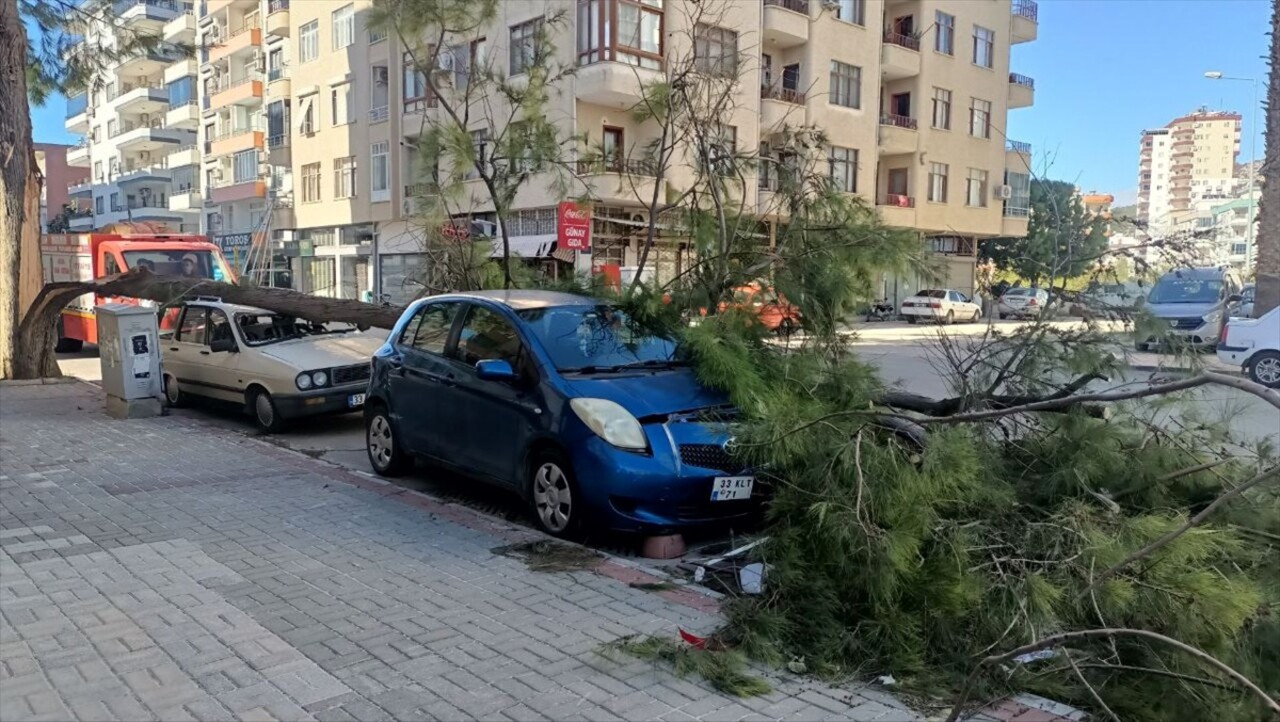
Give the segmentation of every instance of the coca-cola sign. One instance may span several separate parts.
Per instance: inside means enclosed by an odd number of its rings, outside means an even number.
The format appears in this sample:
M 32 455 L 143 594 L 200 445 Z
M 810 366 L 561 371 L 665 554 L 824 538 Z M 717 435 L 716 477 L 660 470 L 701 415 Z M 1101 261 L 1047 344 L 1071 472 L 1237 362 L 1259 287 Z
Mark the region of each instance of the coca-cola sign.
M 590 207 L 569 201 L 559 203 L 557 230 L 558 248 L 567 250 L 590 251 L 591 217 Z

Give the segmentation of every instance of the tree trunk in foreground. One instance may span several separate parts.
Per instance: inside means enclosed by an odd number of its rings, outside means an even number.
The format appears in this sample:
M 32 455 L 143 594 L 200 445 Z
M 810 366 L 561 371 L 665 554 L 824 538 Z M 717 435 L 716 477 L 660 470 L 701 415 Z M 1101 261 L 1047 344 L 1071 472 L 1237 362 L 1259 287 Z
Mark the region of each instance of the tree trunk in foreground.
M 1254 317 L 1258 318 L 1280 304 L 1280 0 L 1272 0 L 1272 11 L 1268 82 L 1264 107 L 1265 127 L 1264 161 L 1261 170 L 1263 180 L 1255 239 L 1256 257 L 1256 290 Z
M 22 314 L 21 277 L 23 239 L 32 237 L 32 224 L 38 224 L 38 211 L 33 215 L 29 213 L 33 191 L 37 210 L 39 189 L 36 173 L 26 78 L 26 32 L 15 0 L 0 0 L 0 378 L 16 378 L 15 363 L 20 350 L 18 322 Z

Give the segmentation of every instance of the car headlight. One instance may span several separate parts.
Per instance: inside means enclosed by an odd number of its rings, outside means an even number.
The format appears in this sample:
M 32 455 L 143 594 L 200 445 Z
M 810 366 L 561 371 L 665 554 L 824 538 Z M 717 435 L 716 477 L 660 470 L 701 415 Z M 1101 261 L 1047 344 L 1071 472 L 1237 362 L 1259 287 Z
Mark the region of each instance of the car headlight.
M 1223 313 L 1221 309 L 1212 311 L 1204 316 L 1203 317 L 1204 323 L 1209 324 L 1216 323 L 1221 320 L 1223 316 Z
M 315 386 L 318 387 L 326 386 L 329 380 L 326 371 L 315 371 L 310 375 Z
M 616 447 L 627 450 L 640 451 L 647 449 L 647 440 L 639 421 L 629 412 L 619 404 L 610 400 L 595 398 L 577 398 L 570 401 L 570 406 L 587 427 L 603 440 Z
M 295 380 L 296 386 L 301 390 L 306 390 L 312 387 L 312 379 L 310 374 L 304 372 L 298 375 Z

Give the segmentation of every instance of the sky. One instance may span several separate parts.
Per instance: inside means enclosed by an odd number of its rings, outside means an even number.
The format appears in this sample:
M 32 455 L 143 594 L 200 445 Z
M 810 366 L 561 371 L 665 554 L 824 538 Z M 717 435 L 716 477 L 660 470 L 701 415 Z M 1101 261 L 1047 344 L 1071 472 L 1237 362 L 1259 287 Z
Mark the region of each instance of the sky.
M 1240 161 L 1250 158 L 1250 134 L 1255 134 L 1258 158 L 1263 152 L 1261 100 L 1265 90 L 1269 2 L 1265 0 L 1040 0 L 1038 40 L 1013 46 L 1011 70 L 1036 79 L 1035 105 L 1010 111 L 1006 137 L 1034 144 L 1034 170 L 1047 177 L 1073 182 L 1086 191 L 1112 193 L 1120 206 L 1135 201 L 1140 131 L 1160 126 L 1201 106 L 1240 112 L 1244 117 Z M 74 143 L 79 139 L 64 131 L 65 99 L 54 95 L 43 108 L 32 109 L 35 141 Z M 1212 69 L 1229 76 L 1257 79 L 1259 96 L 1255 114 L 1252 83 L 1204 79 L 1203 73 Z

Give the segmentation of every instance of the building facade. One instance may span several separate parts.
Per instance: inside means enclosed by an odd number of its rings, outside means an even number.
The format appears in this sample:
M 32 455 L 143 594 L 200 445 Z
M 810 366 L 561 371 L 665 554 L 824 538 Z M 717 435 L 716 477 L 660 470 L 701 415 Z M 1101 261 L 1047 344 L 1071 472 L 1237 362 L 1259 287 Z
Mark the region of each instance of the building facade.
M 1160 236 L 1186 223 L 1196 216 L 1196 203 L 1207 197 L 1223 197 L 1231 192 L 1236 159 L 1240 151 L 1241 114 L 1202 109 L 1176 119 L 1162 128 L 1144 131 L 1140 145 L 1138 216 L 1140 220 L 1147 222 L 1152 233 Z
M 90 175 L 87 168 L 67 165 L 66 155 L 74 146 L 59 144 L 38 142 L 34 144 L 37 165 L 43 180 L 40 205 L 40 222 L 42 231 L 47 231 L 49 220 L 57 216 L 66 208 L 70 209 L 72 216 L 78 215 L 82 205 L 87 211 L 87 204 L 72 198 L 69 193 L 70 189 L 84 184 Z
M 86 231 L 116 223 L 139 221 L 159 222 L 176 231 L 199 232 L 199 207 L 191 200 L 200 190 L 196 141 L 195 61 L 163 49 L 126 59 L 107 70 L 90 91 L 69 98 L 65 128 L 84 137 L 79 145 L 66 154 L 69 165 L 90 169 L 88 182 L 72 186 L 70 196 L 87 204 L 88 212 L 73 219 L 72 230 Z M 196 35 L 192 3 L 174 0 L 119 0 L 109 6 L 110 20 L 84 22 L 84 43 L 116 46 L 120 32 L 156 35 L 174 43 L 192 43 Z

